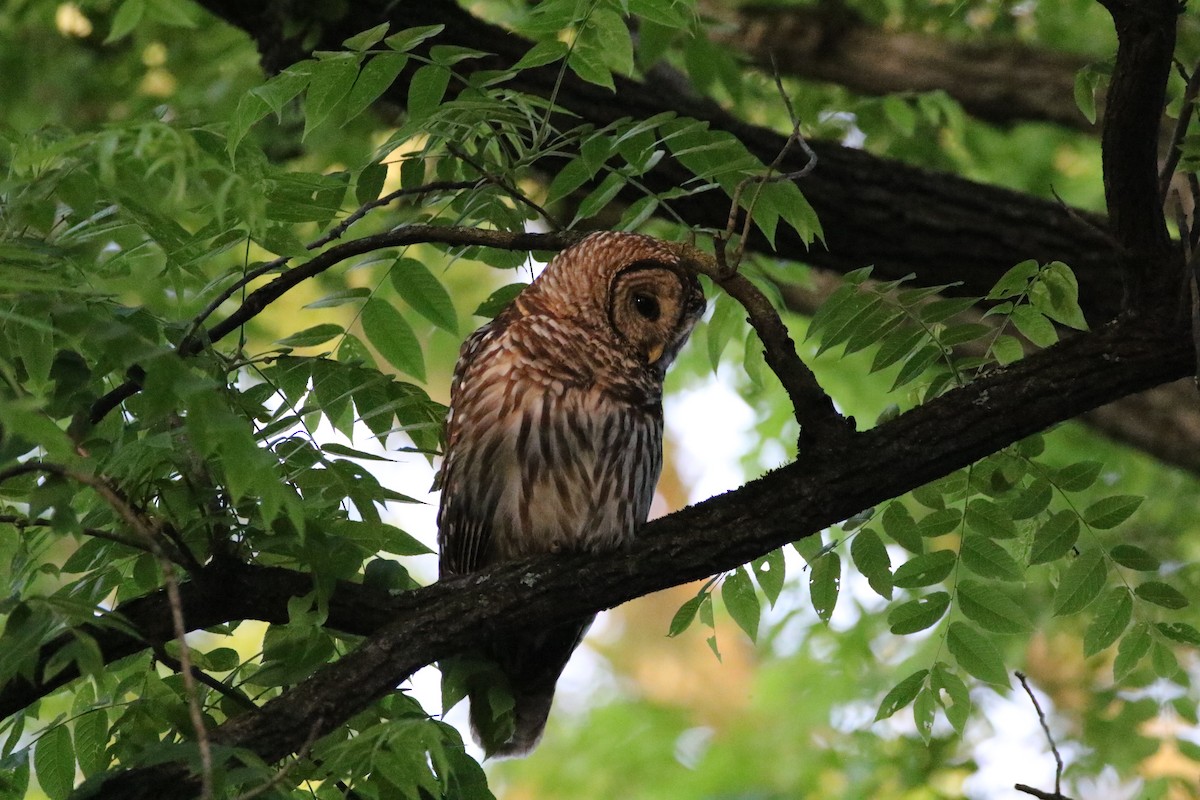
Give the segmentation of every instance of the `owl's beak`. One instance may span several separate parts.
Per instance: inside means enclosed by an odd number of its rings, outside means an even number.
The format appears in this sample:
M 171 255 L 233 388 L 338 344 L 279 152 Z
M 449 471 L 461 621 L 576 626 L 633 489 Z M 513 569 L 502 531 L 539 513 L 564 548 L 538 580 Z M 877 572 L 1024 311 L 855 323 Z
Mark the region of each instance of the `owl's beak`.
M 651 348 L 647 355 L 647 363 L 652 364 L 658 361 L 662 356 L 665 349 L 665 345 L 659 344 Z

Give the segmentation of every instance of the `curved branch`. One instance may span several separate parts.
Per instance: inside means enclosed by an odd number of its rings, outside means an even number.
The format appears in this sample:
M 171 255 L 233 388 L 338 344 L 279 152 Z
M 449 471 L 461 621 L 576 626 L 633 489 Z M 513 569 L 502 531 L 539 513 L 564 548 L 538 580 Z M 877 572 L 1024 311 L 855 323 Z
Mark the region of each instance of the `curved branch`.
M 175 352 L 184 358 L 200 352 L 206 344 L 218 341 L 246 324 L 292 288 L 352 257 L 381 249 L 424 243 L 441 243 L 463 246 L 487 246 L 513 250 L 560 250 L 582 237 L 583 233 L 569 232 L 543 234 L 511 232 L 461 227 L 414 224 L 333 246 L 304 263 L 290 269 L 249 294 L 233 313 L 201 334 L 186 336 Z M 141 387 L 141 376 L 134 374 L 122 384 L 98 399 L 89 411 L 91 423 L 97 423 L 122 402 L 138 392 Z
M 878 428 L 854 435 L 838 459 L 804 458 L 731 492 L 651 523 L 628 551 L 598 557 L 586 554 L 542 557 L 448 580 L 397 597 L 392 619 L 342 660 L 328 666 L 254 713 L 233 718 L 213 732 L 215 742 L 249 749 L 268 761 L 277 760 L 298 749 L 316 721 L 326 733 L 389 691 L 421 667 L 464 648 L 499 621 L 508 626 L 546 625 L 606 609 L 641 595 L 726 570 L 964 466 L 1026 436 L 1112 400 L 1185 375 L 1194 367 L 1187 331 L 1170 318 L 1125 317 L 1089 335 L 1078 336 L 945 395 Z M 168 789 L 178 798 L 195 791 L 194 776 L 176 764 L 118 773 L 91 796 L 99 798 L 155 798 Z

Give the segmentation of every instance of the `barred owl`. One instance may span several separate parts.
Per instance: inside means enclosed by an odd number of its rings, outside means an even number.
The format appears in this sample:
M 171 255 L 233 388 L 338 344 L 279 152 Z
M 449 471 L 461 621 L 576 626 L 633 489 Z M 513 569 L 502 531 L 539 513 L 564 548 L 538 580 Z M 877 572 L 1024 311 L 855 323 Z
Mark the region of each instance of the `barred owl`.
M 668 245 L 641 234 L 594 233 L 561 253 L 500 315 L 471 335 L 463 345 L 453 379 L 438 521 L 441 576 L 459 575 L 512 559 L 561 550 L 595 551 L 621 546 L 645 522 L 662 465 L 662 386 L 664 375 L 706 305 L 699 284 Z M 475 655 L 503 676 L 516 706 L 500 725 L 490 712 L 486 686 L 470 686 L 472 731 L 490 756 L 521 756 L 536 746 L 547 720 L 557 679 L 594 617 L 555 626 L 491 631 Z

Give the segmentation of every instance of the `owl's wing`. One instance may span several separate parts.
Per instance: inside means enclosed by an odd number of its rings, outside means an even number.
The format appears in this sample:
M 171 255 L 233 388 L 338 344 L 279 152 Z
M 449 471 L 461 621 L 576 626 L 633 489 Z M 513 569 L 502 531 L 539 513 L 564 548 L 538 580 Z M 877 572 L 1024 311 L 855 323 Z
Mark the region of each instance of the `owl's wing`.
M 442 494 L 437 518 L 440 559 L 439 570 L 441 576 L 469 573 L 480 566 L 480 554 L 488 552 L 490 544 L 491 515 L 477 503 L 477 493 L 484 488 L 478 485 L 477 476 L 469 474 L 476 455 L 470 439 L 470 428 L 479 426 L 483 421 L 473 417 L 480 405 L 476 396 L 484 391 L 485 363 L 500 349 L 498 341 L 504 330 L 499 320 L 480 328 L 463 342 L 452 379 L 450 409 L 446 422 L 446 444 L 441 476 Z

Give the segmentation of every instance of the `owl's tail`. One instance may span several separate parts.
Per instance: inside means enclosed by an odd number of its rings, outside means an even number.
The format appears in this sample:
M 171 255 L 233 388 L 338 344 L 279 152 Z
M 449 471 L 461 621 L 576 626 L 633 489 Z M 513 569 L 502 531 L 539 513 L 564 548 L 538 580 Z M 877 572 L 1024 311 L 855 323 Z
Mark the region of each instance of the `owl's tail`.
M 590 617 L 585 620 L 568 623 L 534 633 L 526 632 L 498 636 L 488 643 L 487 658 L 495 662 L 507 678 L 513 701 L 511 725 L 498 726 L 490 703 L 476 693 L 471 694 L 471 729 L 476 740 L 484 749 L 488 758 L 520 757 L 528 754 L 538 743 L 543 733 L 551 708 L 557 681 L 594 618 Z

